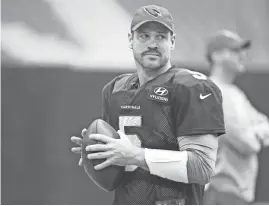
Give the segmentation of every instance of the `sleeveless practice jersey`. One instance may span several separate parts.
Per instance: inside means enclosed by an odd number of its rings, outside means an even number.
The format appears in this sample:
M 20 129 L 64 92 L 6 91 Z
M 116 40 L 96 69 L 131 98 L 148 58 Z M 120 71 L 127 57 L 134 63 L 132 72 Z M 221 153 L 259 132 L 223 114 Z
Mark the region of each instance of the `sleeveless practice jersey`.
M 224 127 L 221 92 L 216 85 L 203 74 L 185 69 L 172 68 L 139 87 L 138 86 L 139 82 L 137 74 L 127 74 L 119 76 L 107 84 L 103 90 L 103 119 L 116 129 L 124 131 L 135 145 L 145 148 L 171 150 L 179 151 L 177 137 L 184 136 L 209 134 L 220 135 L 225 132 Z M 195 184 L 186 184 L 173 181 L 152 175 L 147 171 L 139 167 L 130 165 L 126 167 L 126 171 L 120 183 L 115 190 L 115 195 L 114 204 L 202 204 L 203 189 L 203 185 Z

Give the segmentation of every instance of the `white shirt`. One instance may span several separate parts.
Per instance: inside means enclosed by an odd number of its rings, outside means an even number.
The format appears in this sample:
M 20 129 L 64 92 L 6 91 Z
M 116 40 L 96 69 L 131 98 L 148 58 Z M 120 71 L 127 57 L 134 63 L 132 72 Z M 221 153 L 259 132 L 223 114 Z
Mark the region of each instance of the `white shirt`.
M 257 154 L 260 150 L 262 146 L 261 141 L 256 135 L 257 125 L 259 125 L 259 129 L 263 129 L 269 133 L 269 125 L 267 117 L 259 112 L 253 107 L 244 93 L 244 92 L 234 85 L 221 82 L 212 77 L 212 81 L 219 87 L 222 92 L 223 99 L 224 121 L 225 119 L 226 134 L 220 137 L 219 138 L 219 146 L 216 164 L 215 173 L 209 184 L 219 191 L 232 193 L 249 202 L 253 201 L 255 197 L 255 193 L 256 179 L 258 171 L 258 159 Z M 260 127 L 261 124 L 264 127 Z

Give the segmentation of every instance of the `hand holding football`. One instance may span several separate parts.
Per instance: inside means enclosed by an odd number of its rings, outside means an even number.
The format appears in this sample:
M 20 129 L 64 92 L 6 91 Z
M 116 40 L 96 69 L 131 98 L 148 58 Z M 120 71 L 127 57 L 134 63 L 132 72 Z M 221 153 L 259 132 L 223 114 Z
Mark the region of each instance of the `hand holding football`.
M 102 189 L 106 191 L 110 191 L 114 189 L 122 176 L 124 171 L 124 167 L 120 166 L 113 165 L 109 166 L 108 167 L 101 170 L 95 170 L 94 167 L 99 164 L 100 164 L 106 160 L 107 159 L 95 159 L 89 160 L 86 156 L 92 152 L 88 152 L 84 149 L 89 145 L 100 144 L 105 144 L 102 142 L 98 142 L 95 140 L 89 138 L 89 135 L 94 134 L 102 134 L 110 137 L 115 139 L 119 139 L 120 138 L 118 134 L 114 128 L 104 121 L 100 119 L 96 119 L 98 120 L 93 121 L 89 127 L 87 132 L 83 139 L 82 146 L 82 154 L 83 164 L 85 171 L 94 183 L 100 187 Z

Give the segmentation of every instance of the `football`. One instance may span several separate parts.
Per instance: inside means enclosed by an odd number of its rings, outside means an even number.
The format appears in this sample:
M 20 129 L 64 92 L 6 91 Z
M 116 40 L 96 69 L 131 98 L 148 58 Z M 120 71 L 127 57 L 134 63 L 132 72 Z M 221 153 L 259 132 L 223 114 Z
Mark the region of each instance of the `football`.
M 85 150 L 86 146 L 96 144 L 105 144 L 105 143 L 90 139 L 89 136 L 91 134 L 101 134 L 106 135 L 113 138 L 118 139 L 120 138 L 118 134 L 114 128 L 102 119 L 96 119 L 91 123 L 85 136 L 83 139 L 82 146 L 82 154 L 83 166 L 87 174 L 94 183 L 102 189 L 106 191 L 110 191 L 114 190 L 121 177 L 122 176 L 124 171 L 124 167 L 120 166 L 112 165 L 108 167 L 101 170 L 95 170 L 94 167 L 95 166 L 101 163 L 107 159 L 99 159 L 91 160 L 87 159 L 87 154 L 91 153 Z

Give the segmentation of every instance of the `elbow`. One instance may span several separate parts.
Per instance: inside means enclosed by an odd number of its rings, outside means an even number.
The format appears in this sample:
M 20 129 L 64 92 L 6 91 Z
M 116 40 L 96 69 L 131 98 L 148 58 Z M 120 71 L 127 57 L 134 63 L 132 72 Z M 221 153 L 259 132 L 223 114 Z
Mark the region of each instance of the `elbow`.
M 203 175 L 200 182 L 201 185 L 205 185 L 209 183 L 214 173 L 214 169 L 210 167 L 206 168 L 207 167 L 202 167 L 202 170 L 204 170 L 202 173 Z
M 205 185 L 209 183 L 214 173 L 214 169 L 211 166 L 207 165 L 208 166 L 204 165 L 200 165 L 202 166 L 198 169 L 198 171 L 200 175 L 197 175 L 196 180 L 195 179 L 194 183 L 197 183 L 201 185 Z
M 230 132 L 228 131 L 224 138 L 226 139 L 231 147 L 236 149 L 237 151 L 243 155 L 251 155 L 259 152 L 261 148 L 260 142 L 259 142 L 257 138 L 254 130 L 249 128 L 244 131 L 238 132 Z
M 197 153 L 188 153 L 188 162 L 187 166 L 188 172 L 188 177 L 189 183 L 196 183 L 202 185 L 209 183 L 214 173 L 215 167 L 215 161 L 203 155 L 201 155 L 196 152 Z
M 259 152 L 261 150 L 261 146 L 260 142 L 258 138 L 255 130 L 251 128 L 252 129 L 245 132 L 247 133 L 242 133 L 245 135 L 242 138 L 242 139 L 245 138 L 244 141 L 245 139 L 244 143 L 246 144 L 242 145 L 244 150 L 245 147 L 245 152 L 250 154 L 254 154 Z

